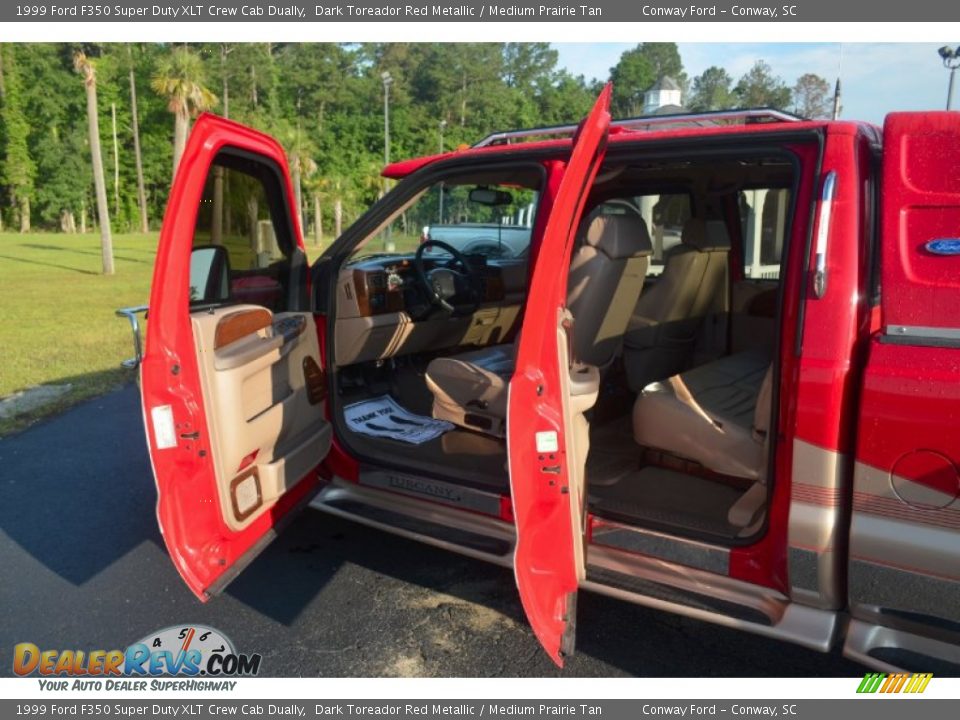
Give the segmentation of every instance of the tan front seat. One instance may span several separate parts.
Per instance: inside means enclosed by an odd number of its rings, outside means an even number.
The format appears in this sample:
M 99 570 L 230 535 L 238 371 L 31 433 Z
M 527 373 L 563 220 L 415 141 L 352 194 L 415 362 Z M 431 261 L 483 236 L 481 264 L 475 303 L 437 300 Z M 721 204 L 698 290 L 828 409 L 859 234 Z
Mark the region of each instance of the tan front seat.
M 624 363 L 629 386 L 637 392 L 651 382 L 676 374 L 685 368 L 693 351 L 698 331 L 705 316 L 725 292 L 728 254 L 730 246 L 729 237 L 723 222 L 691 218 L 683 228 L 680 244 L 666 251 L 664 269 L 654 285 L 641 296 L 633 313 L 624 341 Z
M 574 358 L 578 363 L 602 367 L 608 365 L 620 350 L 624 331 L 641 290 L 653 248 L 645 222 L 639 216 L 594 214 L 582 223 L 569 273 L 567 305 L 573 316 L 573 340 Z M 435 358 L 427 367 L 426 382 L 434 396 L 433 416 L 461 426 L 499 436 L 505 435 L 507 387 L 514 368 L 514 345 L 499 345 L 447 358 Z
M 770 424 L 772 368 L 768 355 L 749 351 L 729 356 L 645 387 L 637 397 L 633 411 L 633 431 L 636 442 L 646 447 L 662 450 L 696 462 L 718 473 L 757 480 L 764 477 L 766 439 Z

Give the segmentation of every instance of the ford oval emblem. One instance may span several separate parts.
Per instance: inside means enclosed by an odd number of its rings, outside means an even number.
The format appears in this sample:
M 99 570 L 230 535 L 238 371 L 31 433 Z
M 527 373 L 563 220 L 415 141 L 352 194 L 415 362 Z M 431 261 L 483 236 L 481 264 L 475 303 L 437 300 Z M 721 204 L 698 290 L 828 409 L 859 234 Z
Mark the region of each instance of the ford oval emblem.
M 960 238 L 942 238 L 929 241 L 925 245 L 925 249 L 931 253 L 938 255 L 960 255 Z

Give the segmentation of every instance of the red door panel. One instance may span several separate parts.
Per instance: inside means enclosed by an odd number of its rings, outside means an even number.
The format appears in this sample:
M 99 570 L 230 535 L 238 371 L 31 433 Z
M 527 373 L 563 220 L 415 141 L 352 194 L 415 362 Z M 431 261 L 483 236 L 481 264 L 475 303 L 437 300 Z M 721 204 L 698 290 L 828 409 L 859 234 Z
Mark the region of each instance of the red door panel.
M 881 242 L 881 329 L 871 343 L 861 394 L 850 540 L 849 603 L 855 618 L 884 626 L 908 619 L 919 632 L 949 641 L 943 629 L 960 623 L 960 532 L 960 447 L 957 430 L 960 420 L 960 243 L 960 180 L 955 169 L 960 161 L 960 112 L 892 113 L 885 122 Z M 960 653 L 954 640 L 955 663 Z
M 213 115 L 203 115 L 196 121 L 182 157 L 169 198 L 160 237 L 149 305 L 149 323 L 141 372 L 143 408 L 148 444 L 158 491 L 157 515 L 164 540 L 175 566 L 191 590 L 202 600 L 234 576 L 268 541 L 278 524 L 310 495 L 318 480 L 313 472 L 284 492 L 269 508 L 239 530 L 231 529 L 224 520 L 213 457 L 215 443 L 205 409 L 200 367 L 194 343 L 189 301 L 190 257 L 198 211 L 211 164 L 222 149 L 229 147 L 280 169 L 282 190 L 287 200 L 288 225 L 298 246 L 303 248 L 283 149 L 271 137 Z
M 515 574 L 523 606 L 536 636 L 553 661 L 562 666 L 564 656 L 572 651 L 577 589 L 581 571 L 577 558 L 581 556 L 583 537 L 574 527 L 566 446 L 561 374 L 569 370 L 560 367 L 558 348 L 558 326 L 566 301 L 567 276 L 573 239 L 592 183 L 604 155 L 610 121 L 609 106 L 611 89 L 608 84 L 579 129 L 569 161 L 550 213 L 530 285 L 514 375 L 511 382 L 508 412 L 508 445 L 512 498 L 518 533 L 515 557 Z

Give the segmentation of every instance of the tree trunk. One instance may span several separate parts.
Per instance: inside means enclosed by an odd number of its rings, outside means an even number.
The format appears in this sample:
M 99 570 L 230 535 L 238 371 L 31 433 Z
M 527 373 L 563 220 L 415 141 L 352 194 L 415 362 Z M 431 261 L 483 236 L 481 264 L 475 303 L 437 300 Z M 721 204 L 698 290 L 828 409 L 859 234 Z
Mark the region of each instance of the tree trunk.
M 85 201 L 84 201 L 81 207 L 81 221 L 80 230 L 81 234 L 87 234 L 87 209 Z
M 75 217 L 73 212 L 69 210 L 62 210 L 60 220 L 61 231 L 70 234 L 75 234 L 77 230 L 76 225 Z
M 293 186 L 297 217 L 302 233 L 304 232 L 302 206 L 303 208 L 302 198 L 301 175 L 301 160 L 299 154 L 295 154 L 292 159 L 291 168 L 291 179 Z
M 117 133 L 116 110 L 116 104 L 111 102 L 111 115 L 113 148 L 113 161 L 114 206 L 114 216 L 119 218 L 120 206 L 119 179 L 119 155 Z
M 342 217 L 343 213 L 342 208 L 342 202 L 340 198 L 336 198 L 334 206 L 334 239 L 338 238 L 341 234 L 342 224 Z
M 226 44 L 221 44 L 221 50 L 220 57 L 221 61 L 222 85 L 223 117 L 229 119 L 229 87 L 227 71 L 227 57 L 229 50 Z
M 319 194 L 314 194 L 313 198 L 314 210 L 314 219 L 315 223 L 314 230 L 314 237 L 315 245 L 318 247 L 322 245 L 322 213 L 321 202 Z
M 19 198 L 19 216 L 20 233 L 27 233 L 31 230 L 30 215 L 31 211 L 30 206 L 30 200 L 28 195 L 25 195 Z
M 223 239 L 223 202 L 224 168 L 221 166 L 214 166 L 213 170 L 214 174 L 214 192 L 211 225 L 211 243 L 215 245 L 222 245 Z
M 176 111 L 175 116 L 173 159 L 173 178 L 175 178 L 177 171 L 184 149 L 188 132 L 189 118 L 186 109 Z
M 140 143 L 135 75 L 132 65 L 129 74 L 132 120 L 132 128 L 134 144 L 137 181 L 138 198 L 141 232 L 145 233 L 149 232 L 149 224 L 145 190 Z
M 88 81 L 86 86 L 89 140 L 97 201 L 97 215 L 100 227 L 102 260 L 102 270 L 104 274 L 110 275 L 114 274 L 114 263 L 111 230 L 100 141 L 96 86 L 95 81 Z

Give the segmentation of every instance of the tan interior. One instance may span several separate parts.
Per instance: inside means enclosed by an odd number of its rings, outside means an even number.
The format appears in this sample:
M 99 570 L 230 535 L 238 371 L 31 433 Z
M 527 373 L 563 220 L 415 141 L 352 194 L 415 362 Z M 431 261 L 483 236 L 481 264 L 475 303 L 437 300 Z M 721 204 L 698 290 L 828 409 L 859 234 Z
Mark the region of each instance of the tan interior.
M 573 342 L 574 360 L 579 363 L 601 367 L 608 366 L 620 352 L 632 309 L 640 295 L 653 249 L 647 225 L 638 215 L 596 215 L 588 220 L 572 259 L 568 279 L 567 307 L 571 312 L 574 323 Z
M 242 324 L 242 314 L 250 315 L 251 327 L 261 325 L 260 316 L 270 311 L 255 305 L 236 305 L 191 313 L 191 323 L 199 365 L 212 454 L 225 524 L 237 531 L 248 525 L 319 463 L 329 449 L 332 434 L 317 394 L 309 391 L 305 374 L 308 364 L 319 362 L 319 347 L 311 313 L 280 313 L 272 316 L 270 323 L 217 348 L 218 329 L 223 340 L 225 326 Z
M 697 217 L 689 219 L 682 230 L 681 243 L 666 251 L 664 269 L 654 285 L 642 294 L 633 312 L 624 340 L 624 364 L 631 389 L 638 391 L 654 380 L 669 377 L 683 370 L 689 365 L 703 321 L 711 310 L 715 311 L 718 297 L 725 301 L 728 271 L 729 236 L 723 221 L 705 221 Z
M 778 280 L 746 279 L 733 284 L 732 288 L 731 337 L 731 353 L 737 353 L 753 349 L 772 353 L 776 342 L 776 321 Z
M 661 449 L 697 462 L 717 473 L 756 480 L 762 479 L 765 463 L 765 448 L 770 419 L 772 365 L 769 356 L 754 351 L 732 355 L 658 382 L 650 383 L 638 396 L 633 407 L 633 431 L 635 440 L 643 446 Z
M 572 344 L 575 362 L 580 365 L 607 366 L 618 352 L 630 313 L 641 291 L 652 247 L 646 224 L 638 215 L 598 215 L 585 220 L 571 265 L 568 286 L 568 306 L 573 322 Z M 453 357 L 433 359 L 427 368 L 426 382 L 434 396 L 433 416 L 467 428 L 502 436 L 505 428 L 507 388 L 513 370 L 514 350 L 512 345 L 500 345 Z
M 405 311 L 364 316 L 360 311 L 353 270 L 348 267 L 340 270 L 337 293 L 337 320 L 335 324 L 335 351 L 337 364 L 342 366 L 431 350 L 468 345 L 484 346 L 508 336 L 515 329 L 524 297 L 527 279 L 527 261 L 499 262 L 505 295 L 503 302 L 481 307 L 473 314 L 462 317 L 435 316 L 427 319 L 415 320 Z

